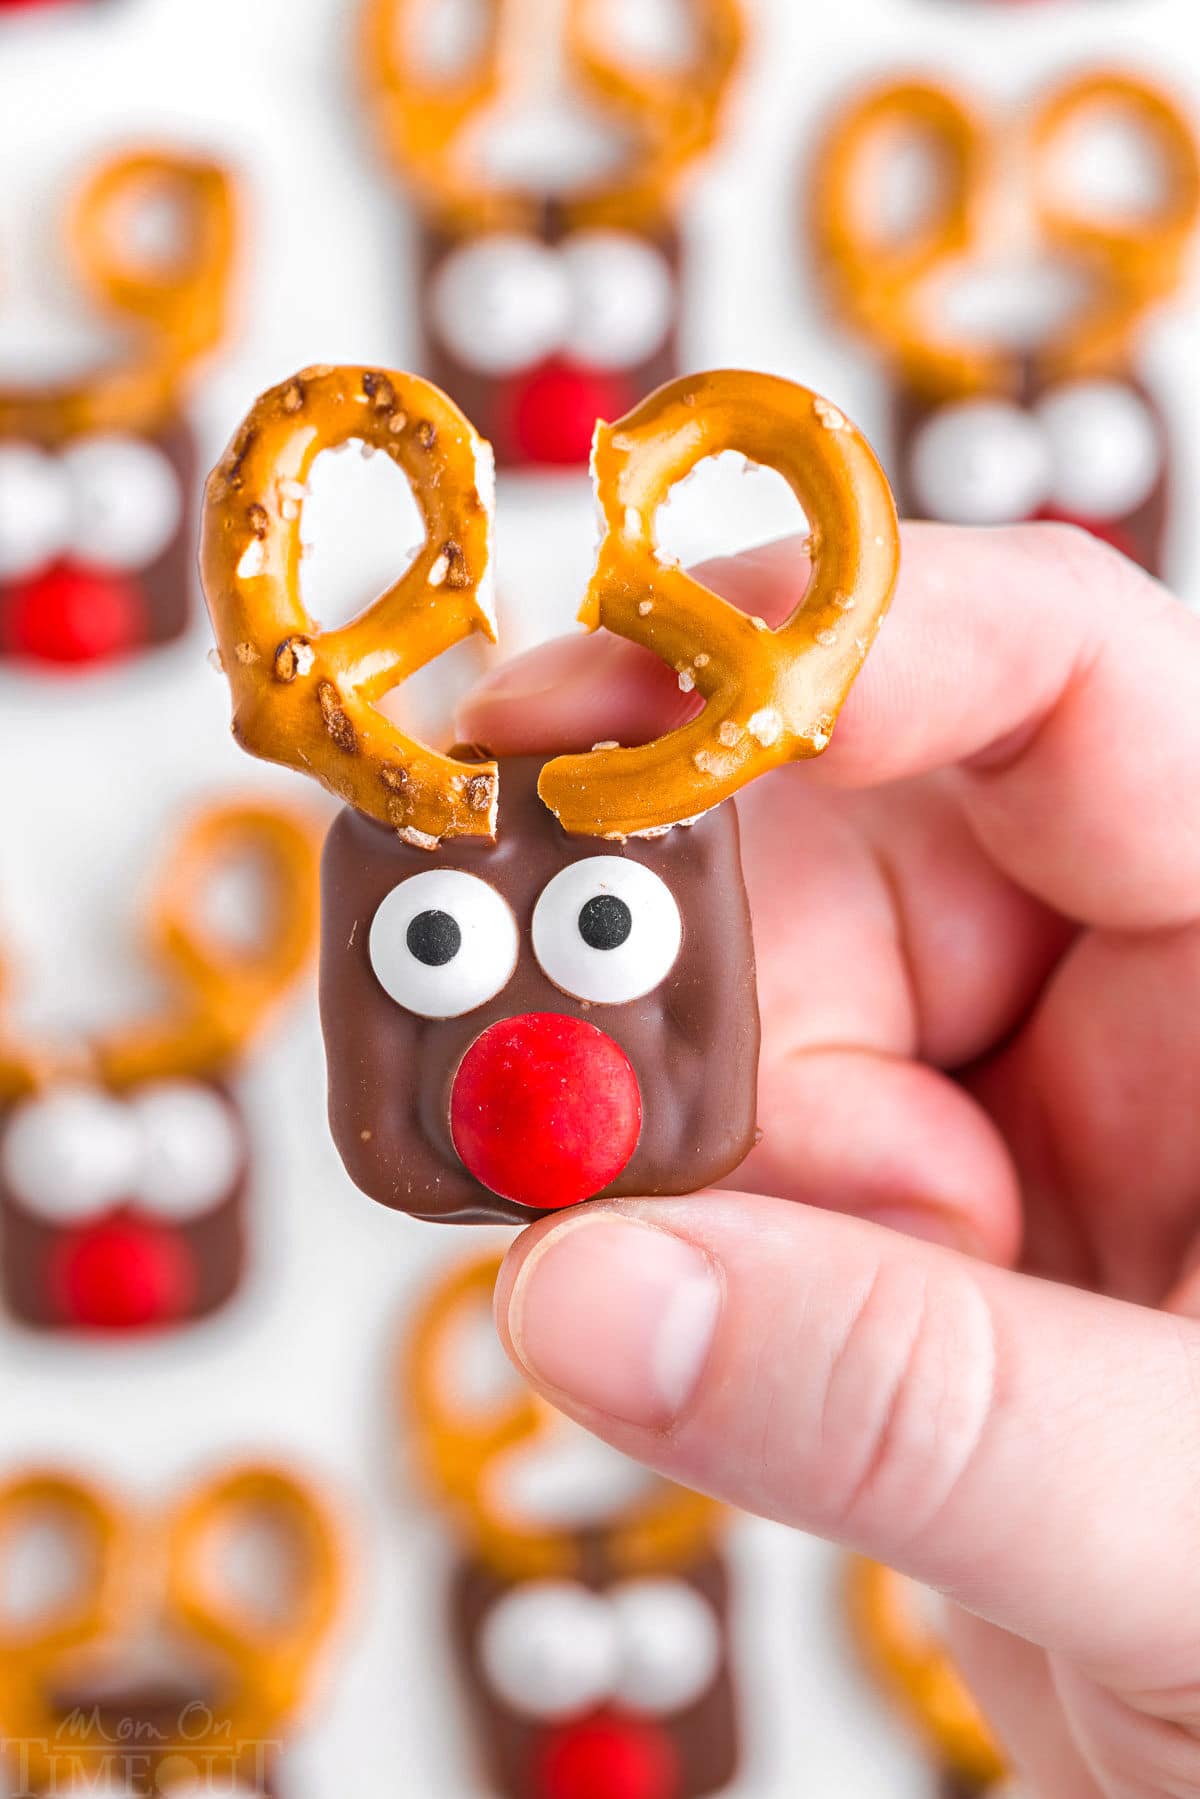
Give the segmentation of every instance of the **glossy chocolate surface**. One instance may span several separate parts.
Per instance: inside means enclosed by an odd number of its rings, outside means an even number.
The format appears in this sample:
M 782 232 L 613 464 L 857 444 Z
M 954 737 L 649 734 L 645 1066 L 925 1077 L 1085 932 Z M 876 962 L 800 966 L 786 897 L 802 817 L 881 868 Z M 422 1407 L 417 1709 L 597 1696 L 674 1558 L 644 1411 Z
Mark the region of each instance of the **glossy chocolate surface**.
M 638 1148 L 606 1196 L 674 1194 L 695 1191 L 731 1172 L 747 1154 L 755 1134 L 759 1031 L 751 921 L 741 873 L 735 808 L 727 803 L 692 826 L 624 845 L 567 836 L 536 795 L 539 758 L 502 761 L 497 843 L 458 838 L 431 852 L 408 846 L 387 829 L 347 809 L 335 821 L 326 843 L 322 872 L 321 1006 L 328 1065 L 330 1124 L 348 1173 L 361 1189 L 379 1202 L 430 1220 L 523 1223 L 542 1214 L 489 1192 L 466 1171 L 452 1146 L 449 1117 L 451 1087 L 462 1058 L 479 1035 L 497 1020 L 533 1012 L 554 1012 L 586 1020 L 608 1033 L 629 1056 L 642 1090 L 643 1120 Z M 551 877 L 568 863 L 603 854 L 627 856 L 651 868 L 671 889 L 683 917 L 683 944 L 674 966 L 654 992 L 624 1005 L 587 1004 L 561 991 L 544 975 L 529 945 L 533 905 Z M 465 870 L 491 882 L 512 906 L 520 933 L 520 957 L 512 979 L 493 999 L 459 1019 L 427 1020 L 407 1011 L 388 996 L 374 974 L 369 955 L 369 930 L 378 905 L 399 881 L 439 865 Z
M 556 1726 L 515 1714 L 489 1688 L 478 1654 L 479 1632 L 487 1613 L 513 1586 L 480 1563 L 465 1560 L 454 1571 L 451 1596 L 452 1632 L 458 1663 L 492 1790 L 503 1799 L 527 1799 L 535 1790 L 530 1776 L 539 1750 Z M 739 1737 L 729 1646 L 729 1583 L 725 1563 L 712 1555 L 670 1575 L 700 1593 L 711 1605 L 718 1619 L 722 1655 L 712 1686 L 698 1700 L 679 1711 L 646 1720 L 663 1728 L 678 1759 L 679 1780 L 675 1799 L 696 1799 L 729 1786 L 738 1771 Z M 610 1561 L 602 1530 L 586 1539 L 581 1584 L 600 1592 L 624 1576 Z

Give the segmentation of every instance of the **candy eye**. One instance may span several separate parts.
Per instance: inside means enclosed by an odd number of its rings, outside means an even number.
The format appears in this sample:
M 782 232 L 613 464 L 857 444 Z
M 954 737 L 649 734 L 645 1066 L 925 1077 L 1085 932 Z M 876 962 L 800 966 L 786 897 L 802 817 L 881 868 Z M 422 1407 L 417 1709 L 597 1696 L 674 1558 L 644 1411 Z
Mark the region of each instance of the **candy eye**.
M 570 995 L 595 1003 L 622 1004 L 647 994 L 664 979 L 677 958 L 682 940 L 682 922 L 677 904 L 667 885 L 647 867 L 631 859 L 598 855 L 569 865 L 552 878 L 538 899 L 532 919 L 532 941 L 537 960 L 550 980 Z
M 139 1143 L 129 1108 L 90 1088 L 63 1087 L 17 1106 L 0 1145 L 0 1168 L 8 1191 L 22 1206 L 53 1222 L 74 1221 L 98 1214 L 131 1197 L 138 1170 Z
M 621 1583 L 608 1594 L 615 1613 L 620 1651 L 620 1668 L 615 1696 L 632 1711 L 663 1714 L 681 1711 L 701 1698 L 711 1688 L 721 1662 L 721 1636 L 718 1621 L 710 1603 L 697 1590 L 675 1579 L 648 1579 Z
M 1070 516 L 1085 519 L 1114 519 L 1132 514 L 1152 494 L 1162 470 L 1162 445 L 1158 425 L 1144 401 L 1134 390 L 1119 382 L 1093 381 L 1063 386 L 1048 393 L 1035 409 L 1051 449 L 1053 505 Z
M 491 375 L 509 374 L 532 366 L 560 345 L 568 321 L 569 291 L 560 256 L 533 238 L 494 233 L 454 250 L 440 265 L 432 283 L 431 303 L 434 322 L 445 346 L 464 366 Z
M 619 231 L 590 231 L 577 234 L 565 242 L 561 252 L 570 288 L 571 318 L 565 346 L 577 361 L 600 368 L 628 368 L 648 360 L 662 345 L 669 332 L 675 308 L 673 276 L 662 254 L 647 242 Z
M 164 552 L 178 530 L 182 514 L 182 497 L 177 473 L 162 452 L 147 442 L 110 434 L 80 440 L 64 451 L 62 462 L 71 484 L 74 512 L 70 546 L 78 560 L 100 568 L 134 570 L 147 567 Z
M 940 409 L 920 427 L 910 450 L 910 475 L 917 507 L 922 516 L 964 525 L 994 525 L 1027 519 L 1045 504 L 1051 479 L 1050 450 L 1038 421 L 1020 408 L 1003 402 L 972 401 Z
M 67 483 L 56 460 L 32 446 L 10 443 L 0 445 L 0 579 L 15 580 L 35 573 L 54 559 L 64 547 L 70 530 L 70 497 Z
M 516 966 L 519 950 L 517 923 L 506 901 L 486 882 L 461 870 L 439 869 L 420 873 L 399 884 L 381 901 L 370 927 L 369 950 L 372 967 L 383 988 L 398 1004 L 424 1017 L 441 1019 L 460 1016 L 487 1002 L 507 984 Z
M 243 1159 L 243 1149 L 229 1106 L 212 1088 L 181 1080 L 156 1082 L 139 1089 L 131 1100 L 131 1112 L 141 1132 L 141 1162 L 137 1188 L 137 1199 L 144 1209 L 164 1218 L 185 1219 L 209 1211 L 231 1192 Z
M 618 1667 L 618 1641 L 614 1615 L 605 1599 L 578 1584 L 546 1580 L 529 1583 L 512 1589 L 494 1605 L 482 1624 L 478 1645 L 480 1665 L 491 1689 L 517 1714 L 544 1719 L 562 1719 L 588 1711 L 611 1694 Z

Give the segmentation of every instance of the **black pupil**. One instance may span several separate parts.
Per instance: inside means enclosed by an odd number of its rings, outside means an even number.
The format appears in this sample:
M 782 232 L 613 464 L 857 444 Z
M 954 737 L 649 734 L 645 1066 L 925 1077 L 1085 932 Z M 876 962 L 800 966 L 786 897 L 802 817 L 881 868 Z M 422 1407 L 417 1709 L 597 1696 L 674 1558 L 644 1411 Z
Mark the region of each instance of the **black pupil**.
M 618 897 L 607 894 L 594 896 L 586 902 L 579 913 L 578 926 L 581 937 L 588 946 L 597 950 L 611 950 L 620 947 L 629 938 L 633 923 L 632 914 L 628 905 Z
M 409 923 L 406 937 L 407 947 L 416 960 L 427 966 L 434 967 L 444 966 L 456 956 L 462 946 L 462 931 L 456 919 L 442 910 L 430 909 L 417 914 Z

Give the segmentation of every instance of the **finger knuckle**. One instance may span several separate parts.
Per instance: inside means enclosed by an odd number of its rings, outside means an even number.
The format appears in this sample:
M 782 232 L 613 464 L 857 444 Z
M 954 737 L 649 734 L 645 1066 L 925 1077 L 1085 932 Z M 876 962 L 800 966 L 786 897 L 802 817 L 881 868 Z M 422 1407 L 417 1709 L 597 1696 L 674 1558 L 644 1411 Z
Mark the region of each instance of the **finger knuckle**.
M 992 1411 L 996 1360 L 993 1321 L 985 1296 L 968 1270 L 919 1266 L 900 1258 L 883 1262 L 850 1311 L 844 1334 L 828 1361 L 820 1407 L 824 1523 L 839 1536 L 868 1538 L 880 1521 L 893 1539 L 898 1518 L 915 1541 L 944 1512 L 980 1452 Z

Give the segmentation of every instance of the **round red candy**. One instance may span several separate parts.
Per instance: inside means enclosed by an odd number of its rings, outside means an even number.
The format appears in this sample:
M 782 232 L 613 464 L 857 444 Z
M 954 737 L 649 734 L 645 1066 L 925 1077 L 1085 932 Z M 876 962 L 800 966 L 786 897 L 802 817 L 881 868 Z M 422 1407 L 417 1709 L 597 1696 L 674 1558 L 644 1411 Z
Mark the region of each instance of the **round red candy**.
M 528 462 L 553 466 L 586 466 L 597 421 L 619 418 L 627 411 L 631 397 L 625 382 L 601 372 L 554 360 L 545 364 L 517 384 L 514 397 L 510 436 L 519 455 Z
M 546 1742 L 534 1764 L 533 1799 L 676 1799 L 680 1786 L 678 1755 L 670 1739 L 659 1726 L 631 1719 L 600 1717 L 560 1730 Z
M 84 664 L 113 658 L 134 649 L 145 635 L 144 607 L 138 585 L 121 575 L 60 562 L 35 578 L 11 586 L 3 602 L 3 636 L 9 654 L 61 665 Z
M 177 1235 L 149 1221 L 112 1219 L 74 1231 L 59 1242 L 50 1269 L 51 1296 L 60 1314 L 70 1325 L 103 1330 L 126 1330 L 170 1323 L 186 1313 L 194 1295 L 195 1277 L 191 1256 Z
M 457 1072 L 451 1096 L 451 1130 L 456 1152 L 475 1178 L 498 1195 L 541 1210 L 576 1204 L 599 1193 L 624 1169 L 635 1149 L 641 1129 L 642 1109 L 638 1079 L 624 1051 L 605 1032 L 580 1019 L 552 1013 L 533 1013 L 502 1020 L 488 1028 L 469 1048 Z

